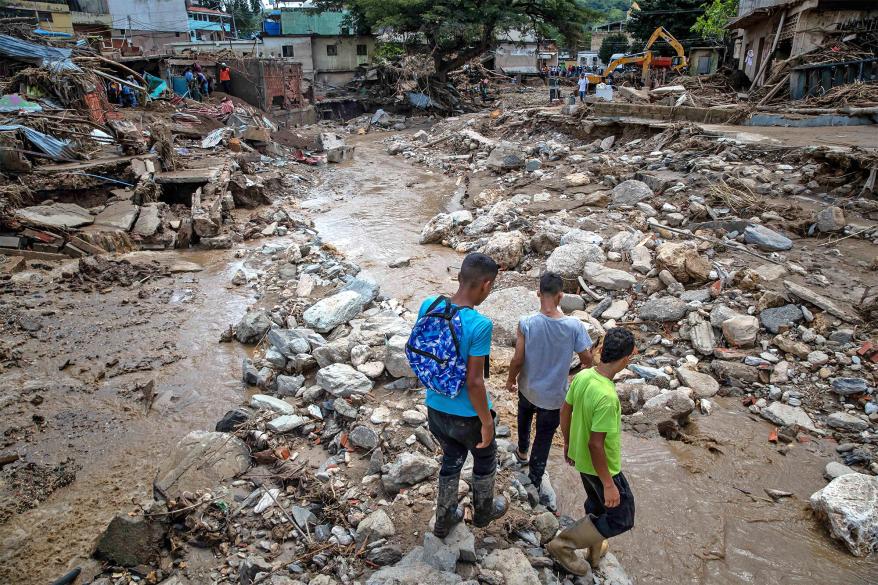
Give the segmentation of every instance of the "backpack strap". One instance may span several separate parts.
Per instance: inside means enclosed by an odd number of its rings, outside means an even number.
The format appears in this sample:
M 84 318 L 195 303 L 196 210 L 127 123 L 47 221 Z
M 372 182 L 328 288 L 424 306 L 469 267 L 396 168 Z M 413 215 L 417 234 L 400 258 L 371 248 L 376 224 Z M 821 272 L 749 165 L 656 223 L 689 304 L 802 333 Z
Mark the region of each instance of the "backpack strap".
M 448 302 L 446 297 L 442 295 L 439 295 L 424 313 L 425 315 L 433 311 L 441 302 L 445 301 L 447 305 L 451 305 Z

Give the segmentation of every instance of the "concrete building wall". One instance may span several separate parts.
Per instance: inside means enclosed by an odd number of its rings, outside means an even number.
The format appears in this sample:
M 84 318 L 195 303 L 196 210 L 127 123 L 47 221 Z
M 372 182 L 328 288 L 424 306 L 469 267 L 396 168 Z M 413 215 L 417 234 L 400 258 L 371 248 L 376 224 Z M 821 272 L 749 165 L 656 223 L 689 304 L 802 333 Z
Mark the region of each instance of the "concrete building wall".
M 353 72 L 359 65 L 366 65 L 370 63 L 375 50 L 375 38 L 370 36 L 361 37 L 312 37 L 313 69 L 319 73 L 334 72 Z M 358 45 L 366 45 L 366 55 L 358 55 Z M 330 46 L 335 46 L 333 55 Z
M 144 32 L 148 31 L 188 33 L 188 20 L 185 2 L 181 0 L 108 0 L 109 11 L 113 18 L 113 29 L 130 29 Z
M 825 37 L 824 31 L 835 30 L 838 25 L 863 19 L 878 17 L 878 2 L 872 2 L 873 7 L 869 9 L 857 10 L 805 10 L 800 14 L 796 29 L 796 34 L 793 39 L 792 56 L 814 50 L 821 45 Z
M 495 50 L 495 71 L 507 71 L 511 69 L 533 68 L 537 69 L 537 54 L 538 52 L 536 43 L 500 43 Z
M 291 58 L 295 62 L 302 63 L 303 75 L 310 78 L 313 72 L 312 42 L 310 37 L 290 37 L 278 36 L 274 37 L 264 36 L 260 49 L 260 56 L 271 56 Z M 284 47 L 288 47 L 285 54 Z M 288 54 L 292 50 L 292 55 Z
M 49 19 L 40 18 L 39 23 L 40 29 L 71 34 L 74 32 L 72 19 L 69 7 L 65 4 L 60 4 L 22 0 L 7 0 L 0 3 L 0 13 L 12 16 L 50 14 Z

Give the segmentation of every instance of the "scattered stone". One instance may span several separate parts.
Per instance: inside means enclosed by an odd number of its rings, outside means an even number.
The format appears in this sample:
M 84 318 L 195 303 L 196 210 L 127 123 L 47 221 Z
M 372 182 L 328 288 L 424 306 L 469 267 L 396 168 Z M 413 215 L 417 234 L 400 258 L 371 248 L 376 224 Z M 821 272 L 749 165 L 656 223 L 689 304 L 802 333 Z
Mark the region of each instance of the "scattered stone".
M 830 206 L 818 213 L 816 217 L 816 226 L 818 231 L 822 233 L 830 233 L 842 231 L 846 225 L 845 215 L 842 209 L 836 206 Z
M 195 492 L 199 490 L 211 489 L 224 480 L 233 478 L 250 468 L 250 452 L 246 444 L 235 436 L 219 432 L 192 431 L 181 440 L 167 457 L 161 460 L 153 485 L 157 491 L 169 498 L 176 498 L 184 491 Z
M 376 448 L 379 443 L 379 439 L 378 435 L 375 431 L 368 427 L 361 425 L 353 428 L 349 434 L 349 441 L 356 447 L 368 451 Z
M 621 270 L 609 268 L 594 262 L 586 262 L 583 268 L 583 276 L 587 282 L 596 286 L 609 290 L 625 290 L 632 287 L 636 282 L 636 278 L 628 272 Z
M 346 364 L 340 363 L 335 363 L 320 369 L 317 374 L 315 381 L 322 389 L 333 396 L 346 398 L 351 396 L 368 394 L 372 389 L 373 383 L 367 376 Z
M 856 473 L 856 471 L 847 466 L 835 461 L 831 461 L 826 464 L 824 472 L 824 477 L 830 481 L 840 476 L 852 473 Z
M 626 180 L 614 187 L 612 193 L 612 201 L 614 205 L 631 206 L 650 198 L 654 196 L 652 189 L 642 181 L 634 180 Z
M 559 527 L 559 521 L 553 512 L 545 512 L 536 516 L 533 521 L 534 527 L 540 535 L 540 540 L 541 544 L 545 544 L 552 540 L 558 531 Z
M 772 333 L 777 334 L 786 329 L 794 328 L 796 323 L 800 322 L 804 317 L 800 308 L 794 304 L 788 304 L 781 307 L 764 309 L 761 313 L 759 317 L 762 324 L 766 329 Z
M 272 325 L 272 321 L 269 317 L 267 312 L 261 309 L 247 311 L 235 328 L 235 337 L 239 342 L 247 344 L 252 344 L 260 341 Z
M 482 562 L 482 567 L 502 573 L 506 585 L 541 585 L 537 571 L 533 568 L 524 552 L 519 548 L 498 549 L 490 553 Z
M 869 428 L 870 424 L 866 421 L 854 415 L 841 411 L 832 413 L 828 416 L 826 421 L 828 426 L 834 428 L 853 432 L 857 432 L 865 430 Z
M 161 549 L 164 533 L 164 527 L 150 518 L 142 516 L 129 517 L 124 515 L 117 515 L 111 521 L 98 540 L 93 554 L 95 558 L 117 565 L 125 567 L 133 567 L 139 565 L 148 565 L 157 561 Z
M 868 382 L 862 378 L 834 378 L 831 383 L 831 391 L 842 396 L 849 396 L 849 395 L 866 393 L 869 387 Z
M 439 469 L 439 464 L 433 459 L 419 453 L 403 452 L 393 464 L 385 465 L 382 469 L 382 481 L 385 491 L 391 494 L 399 492 L 402 488 L 416 484 L 434 475 Z
M 493 322 L 493 339 L 494 343 L 511 347 L 515 344 L 518 321 L 522 316 L 537 312 L 539 308 L 539 300 L 531 289 L 524 287 L 514 287 L 492 292 L 479 307 L 479 311 Z
M 755 343 L 757 335 L 759 331 L 759 322 L 756 317 L 745 315 L 740 315 L 724 320 L 722 323 L 723 334 L 726 340 L 731 346 L 740 347 L 750 347 Z
M 785 427 L 796 425 L 810 431 L 817 431 L 811 418 L 801 407 L 793 406 L 777 401 L 760 410 L 760 415 L 770 421 L 780 426 Z
M 682 385 L 692 389 L 695 394 L 698 398 L 709 398 L 715 396 L 720 387 L 718 382 L 712 376 L 695 371 L 688 368 L 680 368 L 675 372 Z
M 582 275 L 585 265 L 590 262 L 601 263 L 606 261 L 606 257 L 600 247 L 594 244 L 574 243 L 564 244 L 553 250 L 547 261 L 546 271 L 554 272 L 567 279 L 575 279 Z
M 509 232 L 498 232 L 491 236 L 483 248 L 482 252 L 494 259 L 501 268 L 507 270 L 515 268 L 520 263 L 524 253 L 527 240 L 521 232 L 516 230 Z
M 661 322 L 678 321 L 684 318 L 688 310 L 688 305 L 683 301 L 674 297 L 662 297 L 648 300 L 640 309 L 639 314 L 640 319 L 644 321 L 656 321 Z
M 269 395 L 257 394 L 252 396 L 249 403 L 250 407 L 259 410 L 265 409 L 270 410 L 279 414 L 289 415 L 294 413 L 295 409 L 290 403 L 275 397 Z
M 852 554 L 859 557 L 864 557 L 878 550 L 878 477 L 857 473 L 843 475 L 835 479 L 828 485 L 811 496 L 810 503 L 816 514 L 821 517 L 828 523 L 830 532 L 834 538 L 841 540 Z
M 447 572 L 454 572 L 458 558 L 458 551 L 445 543 L 431 532 L 425 533 L 423 544 L 423 562 L 440 571 Z
M 744 239 L 746 243 L 754 245 L 763 250 L 770 251 L 783 251 L 790 250 L 793 246 L 792 240 L 773 230 L 765 226 L 756 224 L 746 226 L 744 233 Z
M 357 291 L 347 290 L 318 301 L 303 313 L 303 319 L 306 325 L 316 331 L 323 333 L 330 331 L 339 325 L 346 323 L 358 315 L 366 303 L 365 299 Z
M 358 524 L 355 541 L 359 544 L 365 542 L 370 543 L 380 539 L 393 537 L 396 533 L 395 526 L 384 509 L 379 509 L 367 516 Z

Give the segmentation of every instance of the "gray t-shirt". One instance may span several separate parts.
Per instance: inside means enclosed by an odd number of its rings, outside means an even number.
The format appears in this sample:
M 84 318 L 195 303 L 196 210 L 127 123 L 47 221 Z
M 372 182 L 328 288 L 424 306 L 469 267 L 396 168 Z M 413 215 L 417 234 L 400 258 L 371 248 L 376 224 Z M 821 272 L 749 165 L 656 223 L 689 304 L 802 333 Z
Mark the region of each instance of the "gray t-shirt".
M 539 313 L 521 318 L 519 322 L 519 328 L 525 339 L 525 361 L 518 380 L 519 391 L 534 405 L 540 408 L 554 410 L 560 409 L 564 402 L 568 386 L 568 376 L 573 354 L 584 351 L 592 346 L 592 341 L 586 331 L 583 323 L 574 317 L 552 318 Z

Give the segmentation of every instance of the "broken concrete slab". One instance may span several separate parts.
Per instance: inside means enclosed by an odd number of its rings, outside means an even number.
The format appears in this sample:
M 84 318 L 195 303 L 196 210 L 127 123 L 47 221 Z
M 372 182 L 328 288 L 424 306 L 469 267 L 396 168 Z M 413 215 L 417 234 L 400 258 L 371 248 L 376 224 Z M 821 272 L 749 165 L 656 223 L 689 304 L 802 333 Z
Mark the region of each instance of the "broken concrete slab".
M 122 201 L 109 204 L 102 212 L 96 216 L 93 223 L 93 227 L 98 228 L 104 228 L 112 230 L 130 231 L 134 223 L 138 216 L 139 208 L 138 206 L 126 201 Z
M 158 184 L 202 184 L 210 182 L 216 179 L 220 171 L 220 167 L 207 167 L 203 168 L 186 169 L 156 173 L 153 180 Z
M 67 203 L 52 203 L 52 204 L 27 207 L 15 211 L 15 217 L 23 222 L 49 227 L 64 228 L 74 228 L 92 224 L 95 217 L 87 210 L 75 204 Z
M 803 286 L 788 280 L 784 280 L 783 283 L 789 293 L 804 301 L 812 304 L 832 315 L 847 322 L 857 323 L 862 320 L 842 309 L 831 300 Z
M 160 226 L 159 203 L 150 203 L 143 206 L 140 210 L 139 215 L 133 229 L 134 233 L 143 237 L 148 237 L 154 235 Z

